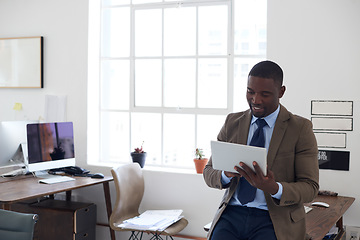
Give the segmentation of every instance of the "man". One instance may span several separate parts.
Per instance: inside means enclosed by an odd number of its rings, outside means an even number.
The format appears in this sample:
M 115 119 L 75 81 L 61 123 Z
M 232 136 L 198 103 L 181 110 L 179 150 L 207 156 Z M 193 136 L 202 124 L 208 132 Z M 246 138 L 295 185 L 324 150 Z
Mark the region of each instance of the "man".
M 243 163 L 239 163 L 242 168 L 233 167 L 238 173 L 225 172 L 213 169 L 211 157 L 203 173 L 205 181 L 209 187 L 226 190 L 207 237 L 212 240 L 270 240 L 274 239 L 283 240 L 302 240 L 306 239 L 305 226 L 305 215 L 303 203 L 312 201 L 318 192 L 318 183 L 319 173 L 317 157 L 317 145 L 310 120 L 289 113 L 286 108 L 280 104 L 280 99 L 284 94 L 286 89 L 283 85 L 283 71 L 276 63 L 269 61 L 264 61 L 255 65 L 251 70 L 248 76 L 247 91 L 246 96 L 250 109 L 243 112 L 229 114 L 218 136 L 218 141 L 252 145 L 253 141 L 260 141 L 263 147 L 267 148 L 267 176 L 263 175 L 257 163 L 253 162 L 256 173 Z

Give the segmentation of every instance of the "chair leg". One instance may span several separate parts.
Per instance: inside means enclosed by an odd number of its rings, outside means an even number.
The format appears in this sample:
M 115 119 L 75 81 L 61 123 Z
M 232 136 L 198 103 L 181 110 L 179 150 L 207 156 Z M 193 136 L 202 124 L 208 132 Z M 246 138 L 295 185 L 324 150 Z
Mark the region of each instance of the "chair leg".
M 156 233 L 154 233 L 152 237 L 151 236 L 150 240 L 163 240 L 163 238 L 161 237 L 162 236 Z
M 152 240 L 164 240 L 164 238 L 162 238 L 160 234 L 154 233 L 153 232 L 153 236 L 149 239 Z M 168 240 L 168 236 L 171 240 L 174 240 L 172 236 L 168 235 L 166 235 L 165 238 L 165 240 Z
M 168 240 L 168 236 L 171 240 L 174 240 L 172 236 L 168 235 L 166 235 L 165 238 L 165 240 Z
M 143 235 L 143 232 L 137 231 L 132 231 L 130 236 L 129 239 L 130 240 L 141 240 Z M 140 233 L 140 238 L 138 238 L 138 236 Z

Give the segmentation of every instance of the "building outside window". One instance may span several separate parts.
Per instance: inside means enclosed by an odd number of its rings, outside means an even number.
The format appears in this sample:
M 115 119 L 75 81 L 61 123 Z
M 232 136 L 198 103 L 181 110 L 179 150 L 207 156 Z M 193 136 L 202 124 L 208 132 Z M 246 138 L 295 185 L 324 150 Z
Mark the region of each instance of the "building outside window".
M 180 168 L 192 168 L 195 148 L 202 148 L 207 156 L 211 156 L 210 147 L 210 140 L 216 140 L 217 135 L 228 113 L 248 109 L 245 97 L 248 72 L 255 63 L 266 58 L 266 15 L 267 9 L 266 0 L 190 0 L 186 1 L 162 0 L 92 0 L 90 4 L 89 21 L 89 36 L 88 135 L 88 158 L 90 163 L 102 164 L 125 163 L 130 162 L 130 152 L 144 142 L 143 146 L 147 154 L 146 165 Z

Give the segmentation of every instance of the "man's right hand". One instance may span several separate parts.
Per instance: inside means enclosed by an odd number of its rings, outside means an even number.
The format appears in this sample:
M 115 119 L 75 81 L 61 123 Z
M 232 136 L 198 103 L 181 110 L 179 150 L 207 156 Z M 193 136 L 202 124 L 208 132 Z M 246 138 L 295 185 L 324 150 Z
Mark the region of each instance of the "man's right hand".
M 236 177 L 240 177 L 242 176 L 238 173 L 231 172 L 225 171 L 224 170 L 224 174 L 229 178 Z

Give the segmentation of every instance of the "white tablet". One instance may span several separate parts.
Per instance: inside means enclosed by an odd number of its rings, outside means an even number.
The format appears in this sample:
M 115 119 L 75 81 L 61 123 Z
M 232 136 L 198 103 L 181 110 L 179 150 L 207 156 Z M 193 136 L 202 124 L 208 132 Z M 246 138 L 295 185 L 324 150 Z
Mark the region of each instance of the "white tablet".
M 235 165 L 240 167 L 238 163 L 243 162 L 255 171 L 252 163 L 255 161 L 257 162 L 266 177 L 267 171 L 267 152 L 266 148 L 263 148 L 246 145 L 217 141 L 211 141 L 212 160 L 212 164 L 214 169 L 228 171 L 237 173 L 234 167 Z

